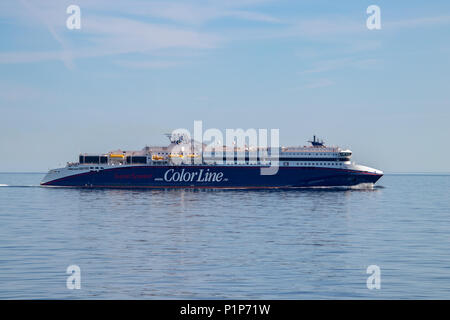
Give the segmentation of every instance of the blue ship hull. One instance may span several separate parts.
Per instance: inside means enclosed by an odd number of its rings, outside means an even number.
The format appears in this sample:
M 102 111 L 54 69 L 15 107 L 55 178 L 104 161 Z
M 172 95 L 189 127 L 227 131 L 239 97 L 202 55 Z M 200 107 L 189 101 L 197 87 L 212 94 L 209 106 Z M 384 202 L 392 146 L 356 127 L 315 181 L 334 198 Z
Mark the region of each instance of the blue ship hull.
M 58 179 L 41 183 L 45 186 L 78 187 L 139 188 L 175 188 L 179 187 L 186 188 L 285 188 L 331 186 L 350 186 L 365 183 L 375 183 L 381 178 L 382 174 L 354 170 L 319 167 L 279 167 L 278 173 L 274 175 L 261 175 L 259 166 L 150 166 L 146 165 L 138 166 L 129 166 L 117 167 L 71 175 Z

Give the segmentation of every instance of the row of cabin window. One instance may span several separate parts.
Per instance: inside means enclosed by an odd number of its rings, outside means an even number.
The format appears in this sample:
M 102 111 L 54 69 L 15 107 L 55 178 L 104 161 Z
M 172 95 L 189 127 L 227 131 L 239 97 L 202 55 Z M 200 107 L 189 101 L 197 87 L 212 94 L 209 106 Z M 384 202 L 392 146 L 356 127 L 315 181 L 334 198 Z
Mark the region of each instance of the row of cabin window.
M 281 154 L 290 155 L 330 155 L 330 153 L 288 153 L 284 152 Z M 159 152 L 156 154 L 161 155 L 167 155 L 171 153 L 166 153 L 162 152 L 162 153 Z M 216 152 L 212 152 L 211 153 L 211 154 L 215 154 Z M 218 153 L 218 154 L 221 152 L 217 152 Z M 248 152 L 247 153 L 248 155 Z
M 337 166 L 341 166 L 344 164 L 340 163 L 332 163 L 334 162 L 330 163 L 310 163 L 306 162 L 308 163 L 297 163 L 297 165 L 307 166 L 316 165 L 328 165 Z
M 330 163 L 297 163 L 297 165 L 307 166 L 318 165 L 330 165 Z M 331 163 L 331 165 L 336 166 L 342 166 L 342 163 Z M 104 167 L 91 167 L 88 169 L 104 169 Z M 78 169 L 70 168 L 68 169 L 71 170 L 76 170 Z M 234 162 L 234 164 L 238 164 L 238 162 Z M 86 169 L 84 168 L 79 168 L 82 169 Z M 166 163 L 168 162 L 163 162 Z M 249 163 L 244 163 L 247 164 Z
M 296 165 L 301 166 L 308 166 L 325 165 L 337 166 L 341 166 L 344 164 L 340 163 L 323 163 L 307 162 L 305 163 L 296 163 Z M 256 163 L 240 163 L 236 161 L 235 160 L 233 164 L 241 164 L 246 165 L 244 164 L 251 165 L 249 164 L 254 164 Z M 289 165 L 289 162 L 283 162 L 284 165 Z M 260 164 L 260 162 L 259 160 L 256 164 Z M 265 161 L 269 163 L 271 162 L 269 161 Z
M 304 163 L 296 163 L 296 165 L 301 166 L 307 166 L 326 165 L 337 166 L 341 166 L 344 164 L 340 163 L 319 163 L 311 162 L 308 162 Z M 253 165 L 257 164 L 258 165 L 262 163 L 259 161 L 250 163 L 248 162 L 240 162 L 236 161 L 230 162 L 223 161 L 222 165 L 223 164 L 230 164 L 249 165 Z M 289 162 L 285 162 L 279 161 L 285 165 L 289 165 Z M 270 161 L 265 161 L 264 165 L 265 164 L 270 164 Z M 217 162 L 213 162 L 213 164 L 217 164 Z M 209 162 L 210 164 L 210 161 L 207 161 L 207 163 Z
M 286 152 L 282 152 L 283 155 L 330 155 L 331 153 L 295 153 Z M 332 154 L 332 155 L 336 155 L 336 153 L 332 153 Z
M 74 167 L 72 168 L 68 168 L 68 170 L 79 170 L 94 169 L 104 169 L 104 167 Z

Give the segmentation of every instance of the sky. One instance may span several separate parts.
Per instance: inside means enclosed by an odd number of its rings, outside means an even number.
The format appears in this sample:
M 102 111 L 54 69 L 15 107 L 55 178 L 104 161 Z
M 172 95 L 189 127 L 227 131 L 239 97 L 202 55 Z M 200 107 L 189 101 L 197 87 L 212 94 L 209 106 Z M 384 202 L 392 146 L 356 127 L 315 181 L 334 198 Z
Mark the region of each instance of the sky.
M 138 150 L 147 145 L 165 145 L 168 141 L 164 134 L 178 128 L 193 129 L 193 120 L 202 120 L 204 129 L 249 128 L 279 129 L 281 146 L 303 145 L 315 134 L 330 144 L 352 149 L 354 161 L 388 172 L 449 172 L 450 108 L 450 1 L 407 1 L 237 0 L 185 0 L 181 1 L 103 0 L 1 0 L 0 8 L 0 172 L 43 172 L 77 159 L 79 152 L 100 153 L 116 149 Z M 381 30 L 369 30 L 366 25 L 369 5 L 378 5 L 381 13 Z M 65 10 L 74 3 L 81 9 L 81 29 L 67 29 L 66 22 L 70 15 Z

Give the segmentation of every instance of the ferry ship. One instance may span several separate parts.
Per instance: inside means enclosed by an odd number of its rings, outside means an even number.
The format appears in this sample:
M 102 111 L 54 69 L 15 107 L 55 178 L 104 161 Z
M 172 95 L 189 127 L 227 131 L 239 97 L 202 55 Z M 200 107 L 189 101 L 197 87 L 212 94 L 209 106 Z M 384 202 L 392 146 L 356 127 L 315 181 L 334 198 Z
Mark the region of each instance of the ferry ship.
M 382 171 L 351 162 L 352 150 L 330 147 L 314 136 L 309 146 L 269 148 L 253 147 L 222 146 L 206 150 L 207 146 L 181 136 L 169 136 L 170 144 L 164 147 L 146 147 L 139 151 L 129 151 L 117 150 L 102 154 L 79 154 L 79 162 L 69 162 L 65 167 L 50 170 L 42 180 L 41 185 L 55 187 L 112 188 L 291 188 L 314 187 L 351 186 L 361 184 L 375 184 L 383 175 Z M 274 174 L 262 174 L 262 170 L 275 167 Z

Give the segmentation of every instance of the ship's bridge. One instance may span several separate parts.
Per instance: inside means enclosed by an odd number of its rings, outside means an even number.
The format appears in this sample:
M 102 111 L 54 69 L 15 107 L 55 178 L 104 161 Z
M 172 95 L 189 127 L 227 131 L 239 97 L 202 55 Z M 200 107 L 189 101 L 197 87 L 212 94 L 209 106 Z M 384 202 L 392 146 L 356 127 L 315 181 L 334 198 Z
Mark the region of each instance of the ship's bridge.
M 342 159 L 346 159 L 344 160 L 349 161 L 351 157 L 352 153 L 352 151 L 348 149 L 344 150 L 343 150 L 339 152 L 339 158 Z

